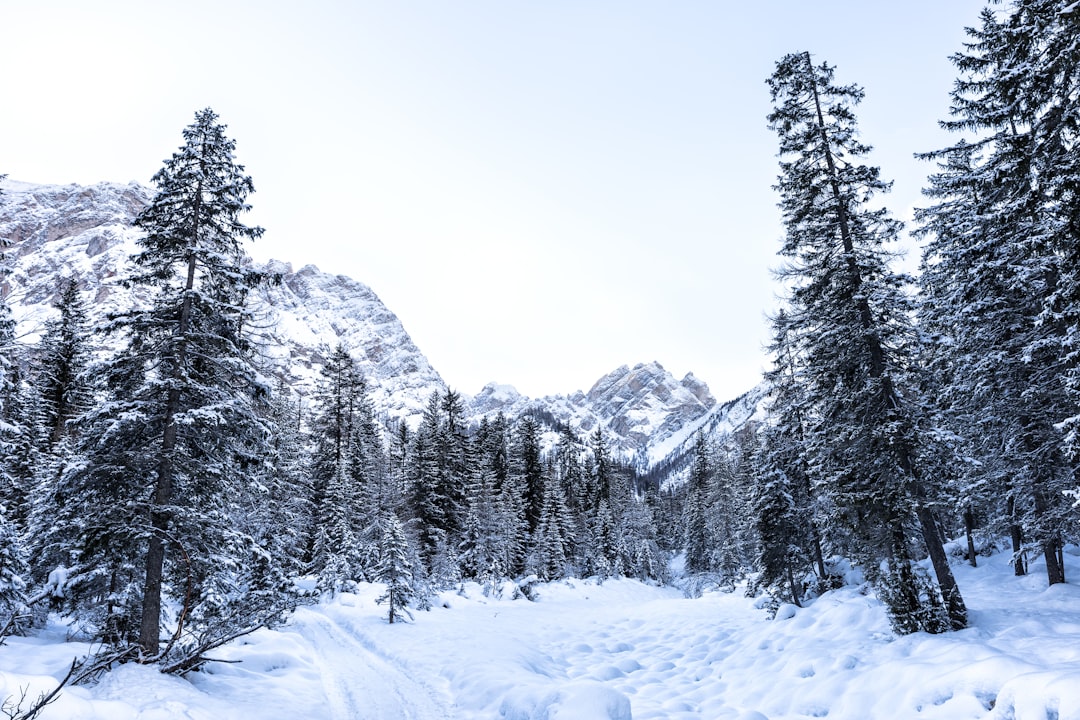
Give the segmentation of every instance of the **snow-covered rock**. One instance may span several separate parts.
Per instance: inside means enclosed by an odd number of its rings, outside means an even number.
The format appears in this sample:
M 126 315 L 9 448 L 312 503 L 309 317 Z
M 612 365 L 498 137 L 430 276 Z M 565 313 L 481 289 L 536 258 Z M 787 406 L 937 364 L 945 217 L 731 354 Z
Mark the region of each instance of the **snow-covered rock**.
M 10 273 L 0 277 L 0 291 L 14 311 L 23 342 L 33 342 L 55 312 L 52 306 L 63 276 L 77 279 L 94 321 L 140 300 L 119 283 L 140 233 L 130 223 L 151 198 L 152 190 L 137 184 L 37 185 L 8 181 L 0 198 L 0 236 L 11 241 L 6 253 Z M 289 262 L 271 260 L 265 269 L 280 276 L 280 282 L 260 289 L 251 297 L 264 347 L 261 352 L 301 398 L 309 397 L 327 350 L 341 343 L 356 357 L 368 381 L 372 400 L 381 416 L 402 419 L 415 427 L 433 391 L 445 392 L 447 386 L 391 310 L 362 282 L 306 264 L 296 271 Z M 529 411 L 547 422 L 547 442 L 557 438 L 556 426 L 564 424 L 583 437 L 602 427 L 613 453 L 632 459 L 644 471 L 687 444 L 697 430 L 708 425 L 715 432 L 732 430 L 737 412 L 717 421 L 718 406 L 707 385 L 689 373 L 679 381 L 656 362 L 621 366 L 598 380 L 589 391 L 534 399 L 522 395 L 510 385 L 489 384 L 474 396 L 463 395 L 469 417 L 474 421 L 501 412 L 511 419 Z

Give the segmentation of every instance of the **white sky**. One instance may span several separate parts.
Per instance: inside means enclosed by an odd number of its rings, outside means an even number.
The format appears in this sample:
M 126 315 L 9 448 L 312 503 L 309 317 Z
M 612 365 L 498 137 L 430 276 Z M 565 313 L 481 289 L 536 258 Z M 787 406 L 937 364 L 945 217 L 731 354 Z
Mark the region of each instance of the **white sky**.
M 807 50 L 838 67 L 838 81 L 861 83 L 868 93 L 859 113 L 864 139 L 877 148 L 872 160 L 896 185 L 888 205 L 906 219 L 930 167 L 912 159 L 912 152 L 935 149 L 950 141 L 935 126 L 945 116 L 954 72 L 946 57 L 962 48 L 963 26 L 975 24 L 984 0 L 912 0 L 902 3 L 843 0 L 712 1 L 312 0 L 303 3 L 259 1 L 38 0 L 6 3 L 0 25 L 0 85 L 6 98 L 0 117 L 0 170 L 16 180 L 44 183 L 149 182 L 199 108 L 210 106 L 221 116 L 256 187 L 250 219 L 268 230 L 251 254 L 350 275 L 378 293 L 451 387 L 473 395 L 488 381 L 507 383 L 532 396 L 585 390 L 618 365 L 657 361 L 678 377 L 692 371 L 724 401 L 759 382 L 776 290 L 770 273 L 782 233 L 775 204 L 776 140 L 764 125 L 771 105 L 764 82 L 783 53 Z

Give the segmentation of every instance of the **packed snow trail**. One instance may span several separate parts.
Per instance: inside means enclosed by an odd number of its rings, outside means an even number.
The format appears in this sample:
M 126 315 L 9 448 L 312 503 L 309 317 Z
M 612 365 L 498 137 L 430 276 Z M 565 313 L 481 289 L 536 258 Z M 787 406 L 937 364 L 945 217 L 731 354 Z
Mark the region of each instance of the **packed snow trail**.
M 379 653 L 358 634 L 329 617 L 325 608 L 298 608 L 291 624 L 312 643 L 333 720 L 447 720 L 453 716 L 435 697 L 431 689 L 409 677 L 406 671 Z

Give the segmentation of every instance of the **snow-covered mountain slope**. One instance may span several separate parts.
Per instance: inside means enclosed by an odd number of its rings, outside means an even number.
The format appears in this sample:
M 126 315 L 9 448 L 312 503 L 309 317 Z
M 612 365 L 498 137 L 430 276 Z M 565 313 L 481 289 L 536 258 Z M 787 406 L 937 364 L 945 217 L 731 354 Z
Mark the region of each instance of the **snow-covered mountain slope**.
M 707 413 L 668 438 L 653 445 L 650 450 L 651 461 L 649 467 L 650 476 L 662 485 L 680 485 L 688 479 L 693 459 L 696 436 L 700 432 L 711 445 L 729 449 L 740 431 L 750 428 L 753 424 L 764 420 L 768 388 L 762 383 L 735 399 L 712 407 Z
M 690 374 L 678 381 L 656 361 L 631 367 L 624 365 L 598 380 L 587 393 L 578 392 L 567 396 L 549 396 L 539 399 L 527 399 L 508 386 L 490 384 L 471 400 L 473 411 L 480 415 L 501 412 L 509 416 L 528 411 L 537 412 L 570 427 L 581 436 L 602 427 L 615 451 L 634 457 L 640 466 L 649 467 L 658 457 L 654 449 L 682 440 L 687 430 L 717 405 L 706 384 Z
M 0 235 L 12 243 L 6 252 L 9 271 L 0 289 L 15 313 L 22 339 L 31 343 L 54 312 L 52 305 L 62 276 L 77 278 L 95 321 L 109 311 L 127 307 L 138 300 L 119 284 L 139 232 L 130 223 L 150 198 L 151 190 L 138 184 L 36 185 L 7 181 L 0 199 Z M 296 270 L 287 262 L 271 260 L 266 269 L 281 275 L 281 283 L 261 289 L 252 297 L 267 359 L 301 396 L 308 396 L 327 350 L 341 343 L 356 357 L 369 382 L 373 402 L 380 413 L 416 425 L 432 393 L 448 387 L 394 315 L 368 286 L 346 276 L 326 273 L 309 264 Z M 512 386 L 489 384 L 473 397 L 465 396 L 467 411 L 472 419 L 501 412 L 512 418 L 529 411 L 570 428 L 583 437 L 602 426 L 613 451 L 631 458 L 645 470 L 685 443 L 719 408 L 707 385 L 690 374 L 679 381 L 656 362 L 619 367 L 596 382 L 589 391 L 534 399 L 521 395 Z
M 370 385 L 370 396 L 376 408 L 388 416 L 415 422 L 422 413 L 432 392 L 445 389 L 445 383 L 410 337 L 399 320 L 368 286 L 345 276 L 325 273 L 310 264 L 295 272 L 285 263 L 270 261 L 267 269 L 282 276 L 281 284 L 261 289 L 257 303 L 258 310 L 265 315 L 267 352 L 277 356 L 277 366 L 294 378 L 296 387 L 309 388 L 323 362 L 325 351 L 340 343 L 356 358 Z

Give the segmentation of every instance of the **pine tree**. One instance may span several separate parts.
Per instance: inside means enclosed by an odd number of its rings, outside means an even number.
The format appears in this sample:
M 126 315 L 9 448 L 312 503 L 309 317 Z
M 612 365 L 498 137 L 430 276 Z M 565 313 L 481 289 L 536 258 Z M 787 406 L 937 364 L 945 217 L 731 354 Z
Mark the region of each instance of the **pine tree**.
M 299 575 L 303 567 L 307 538 L 306 531 L 309 527 L 313 513 L 312 503 L 313 493 L 309 471 L 310 460 L 299 412 L 299 399 L 290 393 L 287 383 L 282 379 L 278 384 L 266 409 L 265 421 L 270 429 L 272 441 L 268 465 L 252 487 L 243 515 L 262 547 L 267 548 L 274 562 L 288 575 Z
M 667 566 L 669 558 L 660 548 L 657 542 L 657 529 L 652 507 L 641 498 L 634 497 L 624 508 L 620 520 L 620 564 L 625 575 L 644 581 L 665 582 L 668 578 Z
M 759 572 L 757 586 L 774 589 L 787 584 L 793 604 L 800 605 L 800 591 L 796 576 L 804 573 L 810 560 L 820 582 L 825 580 L 827 573 L 824 562 L 818 515 L 820 500 L 814 492 L 808 469 L 808 451 L 806 445 L 806 428 L 811 408 L 807 406 L 805 380 L 796 357 L 796 335 L 786 312 L 780 310 L 772 320 L 774 334 L 770 350 L 773 356 L 773 367 L 766 375 L 770 398 L 770 423 L 760 431 L 753 461 L 757 478 L 750 501 L 760 546 L 756 566 Z
M 313 542 L 309 570 L 319 575 L 319 589 L 330 594 L 351 588 L 355 582 L 365 580 L 372 549 L 358 531 L 370 525 L 374 519 L 370 505 L 364 503 L 367 480 L 377 483 L 381 478 L 367 478 L 369 455 L 379 452 L 377 448 L 365 448 L 366 443 L 374 442 L 370 406 L 366 393 L 366 385 L 354 360 L 343 346 L 339 346 L 326 357 L 316 395 L 318 407 L 312 421 L 312 430 L 317 438 L 311 474 L 313 487 L 311 538 Z
M 706 513 L 709 497 L 709 490 L 712 472 L 707 443 L 703 434 L 699 432 L 695 439 L 693 463 L 687 487 L 687 494 L 683 522 L 684 529 L 685 565 L 686 572 L 692 574 L 709 572 L 710 541 L 706 519 Z
M 859 141 L 853 107 L 864 95 L 858 86 L 839 86 L 833 83 L 834 69 L 826 64 L 813 66 L 809 53 L 785 55 L 768 81 L 775 107 L 767 120 L 780 139 L 780 174 L 777 186 L 787 235 L 781 253 L 789 262 L 781 276 L 791 284 L 788 314 L 798 329 L 798 356 L 807 380 L 807 401 L 815 408 L 807 436 L 812 472 L 858 538 L 860 553 L 870 569 L 883 559 L 889 562 L 894 616 L 918 615 L 923 607 L 910 566 L 911 552 L 905 526 L 910 518 L 917 520 L 948 610 L 948 624 L 957 629 L 966 625 L 966 610 L 950 569 L 931 504 L 931 488 L 918 467 L 920 404 L 908 375 L 913 330 L 909 323 L 910 307 L 904 292 L 905 278 L 889 269 L 889 244 L 896 240 L 901 224 L 889 217 L 887 210 L 867 207 L 872 197 L 889 189 L 876 168 L 859 164 L 870 148 Z
M 411 620 L 412 616 L 408 609 L 408 604 L 415 599 L 417 594 L 413 581 L 413 571 L 407 538 L 397 516 L 392 513 L 387 512 L 380 515 L 378 523 L 380 540 L 378 548 L 379 558 L 375 573 L 376 579 L 386 584 L 386 592 L 375 601 L 380 604 L 386 603 L 388 607 L 387 621 L 392 624 L 403 616 Z
M 471 450 L 464 417 L 464 408 L 460 394 L 451 390 L 444 395 L 433 393 L 413 441 L 411 468 L 409 472 L 409 505 L 420 535 L 420 553 L 433 582 L 446 584 L 454 582 L 461 576 L 457 554 L 467 510 L 466 491 Z
M 435 392 L 429 399 L 422 421 L 413 436 L 408 471 L 408 503 L 419 537 L 419 553 L 426 567 L 430 571 L 438 548 L 445 543 L 450 520 L 447 500 L 438 493 L 443 484 L 440 475 L 443 471 L 438 458 L 436 443 L 441 421 L 439 392 Z
M 965 438 L 973 455 L 985 464 L 978 474 L 967 473 L 964 501 L 985 506 L 997 528 L 1009 528 L 1018 573 L 1023 571 L 1022 549 L 1028 545 L 1043 552 L 1049 583 L 1064 582 L 1061 548 L 1065 533 L 1076 525 L 1062 492 L 1072 485 L 1075 468 L 1064 451 L 1073 436 L 1059 433 L 1080 416 L 1076 386 L 1078 310 L 1076 282 L 1078 196 L 1076 181 L 1080 167 L 1075 151 L 1075 100 L 1079 81 L 1077 39 L 1080 25 L 1069 3 L 1050 0 L 1018 0 L 1000 12 L 985 8 L 964 52 L 951 58 L 961 74 L 952 93 L 951 119 L 942 123 L 948 129 L 973 135 L 948 148 L 922 156 L 939 162 L 940 171 L 931 177 L 927 194 L 938 202 L 917 215 L 929 240 L 924 252 L 923 319 L 942 338 L 939 364 L 949 366 L 949 386 L 942 409 L 954 430 Z
M 614 470 L 608 441 L 599 425 L 590 437 L 590 449 L 592 453 L 592 471 L 590 475 L 592 496 L 587 498 L 588 508 L 598 508 L 601 502 L 609 504 L 612 496 L 612 488 L 614 481 Z
M 544 473 L 543 503 L 538 524 L 532 536 L 532 548 L 528 570 L 544 580 L 553 580 L 567 576 L 571 562 L 574 544 L 574 533 L 573 524 L 563 493 L 553 468 Z
M 80 296 L 77 282 L 72 277 L 60 281 L 60 288 L 54 305 L 60 317 L 47 323 L 38 352 L 35 384 L 41 397 L 44 410 L 43 422 L 47 431 L 49 447 L 56 445 L 68 430 L 67 425 L 70 420 L 87 408 L 91 400 L 91 384 L 87 376 L 90 354 L 88 341 L 90 333 L 85 304 Z
M 709 555 L 706 561 L 716 580 L 728 591 L 733 591 L 751 567 L 753 522 L 754 516 L 749 505 L 751 484 L 740 441 L 736 440 L 734 447 L 723 448 L 710 475 L 706 504 L 705 521 Z
M 115 316 L 109 328 L 127 342 L 104 371 L 112 399 L 87 413 L 80 423 L 83 464 L 66 471 L 62 491 L 86 508 L 79 562 L 117 569 L 142 561 L 141 591 L 130 600 L 138 603 L 138 644 L 145 658 L 159 657 L 164 591 L 177 592 L 194 608 L 205 600 L 198 592 L 218 570 L 233 561 L 228 499 L 240 494 L 248 469 L 258 465 L 265 455 L 266 429 L 255 408 L 267 389 L 252 364 L 245 305 L 247 290 L 264 278 L 246 259 L 242 243 L 258 238 L 263 230 L 240 223 L 254 185 L 234 159 L 235 146 L 214 112 L 206 108 L 183 132 L 184 144 L 153 178 L 157 192 L 134 222 L 143 232 L 127 284 L 150 296 L 149 305 Z
M 458 548 L 462 574 L 465 578 L 476 580 L 490 588 L 507 576 L 509 571 L 508 562 L 510 557 L 502 531 L 505 524 L 504 511 L 494 487 L 494 477 L 487 468 L 477 464 L 468 492 L 467 508 L 461 540 Z
M 540 434 L 540 426 L 535 417 L 528 414 L 519 419 L 511 448 L 511 464 L 514 480 L 523 490 L 525 505 L 525 512 L 528 532 L 534 532 L 540 521 L 543 505 L 543 487 L 544 483 L 541 459 Z

